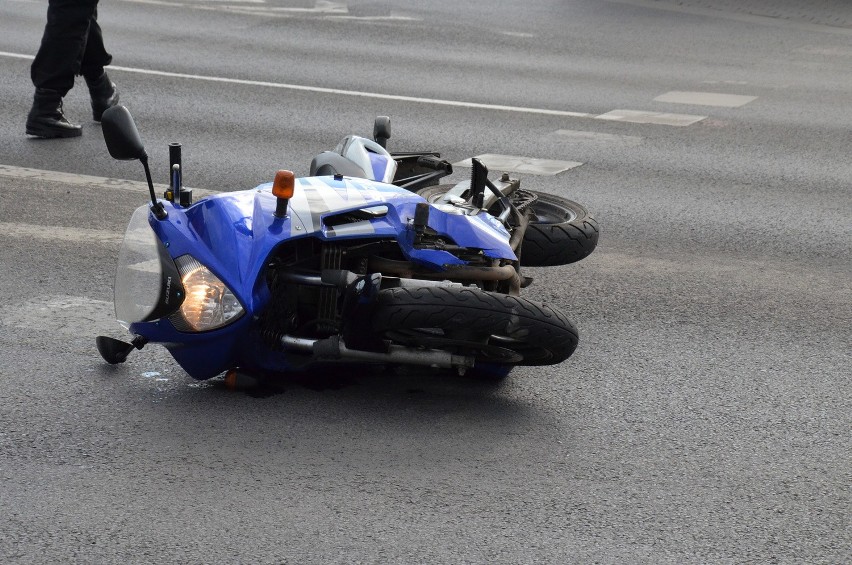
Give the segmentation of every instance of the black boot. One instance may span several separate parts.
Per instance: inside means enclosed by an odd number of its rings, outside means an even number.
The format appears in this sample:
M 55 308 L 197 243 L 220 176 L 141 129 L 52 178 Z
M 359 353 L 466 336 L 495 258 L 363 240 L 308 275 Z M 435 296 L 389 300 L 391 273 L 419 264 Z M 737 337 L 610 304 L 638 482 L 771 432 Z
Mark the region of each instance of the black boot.
M 60 138 L 77 137 L 82 134 L 82 127 L 68 121 L 63 112 L 62 101 L 62 95 L 57 91 L 48 89 L 36 88 L 33 106 L 28 115 L 26 126 L 26 134 L 42 138 Z
M 91 102 L 94 121 L 100 122 L 104 111 L 111 107 L 119 103 L 119 94 L 117 89 L 115 83 L 111 82 L 105 71 L 97 78 L 92 79 L 85 77 L 91 97 Z

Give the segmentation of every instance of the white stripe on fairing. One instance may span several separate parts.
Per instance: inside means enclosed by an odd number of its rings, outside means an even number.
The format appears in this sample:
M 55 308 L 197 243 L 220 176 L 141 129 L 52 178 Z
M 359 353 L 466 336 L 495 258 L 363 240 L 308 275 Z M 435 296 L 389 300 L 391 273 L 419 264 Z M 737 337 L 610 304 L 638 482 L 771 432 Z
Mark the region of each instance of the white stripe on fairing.
M 387 201 L 386 195 L 369 184 L 360 182 L 360 178 L 347 182 L 347 195 L 354 193 L 357 193 L 358 197 L 362 200 L 364 205 L 379 204 Z
M 299 183 L 306 189 L 317 193 L 321 198 L 324 204 L 324 209 L 312 210 L 315 212 L 323 212 L 341 209 L 351 205 L 356 206 L 364 204 L 366 201 L 361 192 L 352 188 L 348 182 L 344 181 L 344 187 L 346 191 L 346 198 L 338 190 L 319 180 L 311 179 L 306 179 L 306 182 Z
M 370 235 L 375 233 L 375 227 L 370 220 L 363 220 L 354 223 L 337 226 L 330 230 L 329 236 L 333 237 L 340 236 L 365 235 Z
M 109 231 L 84 228 L 39 225 L 35 224 L 0 222 L 0 239 L 10 237 L 15 238 L 36 239 L 88 244 L 120 244 L 123 238 L 123 234 Z
M 307 194 L 305 190 L 294 190 L 293 196 L 290 200 L 288 205 L 291 214 L 295 214 L 306 232 L 310 233 L 314 231 L 314 226 Z M 297 229 L 300 225 L 295 222 L 291 222 L 291 236 L 299 235 L 302 231 Z

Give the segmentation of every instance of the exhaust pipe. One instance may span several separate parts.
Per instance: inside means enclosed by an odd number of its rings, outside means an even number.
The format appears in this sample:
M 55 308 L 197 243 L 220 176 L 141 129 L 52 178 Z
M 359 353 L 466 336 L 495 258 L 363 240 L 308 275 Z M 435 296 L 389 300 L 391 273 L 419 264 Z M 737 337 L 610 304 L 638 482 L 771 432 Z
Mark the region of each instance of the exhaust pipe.
M 312 354 L 317 361 L 338 362 L 352 361 L 419 365 L 438 368 L 458 368 L 467 369 L 474 367 L 475 357 L 456 355 L 444 351 L 429 349 L 418 349 L 397 345 L 391 345 L 387 353 L 348 349 L 340 336 L 333 336 L 328 338 L 317 340 L 285 335 L 281 337 L 281 345 L 288 351 Z

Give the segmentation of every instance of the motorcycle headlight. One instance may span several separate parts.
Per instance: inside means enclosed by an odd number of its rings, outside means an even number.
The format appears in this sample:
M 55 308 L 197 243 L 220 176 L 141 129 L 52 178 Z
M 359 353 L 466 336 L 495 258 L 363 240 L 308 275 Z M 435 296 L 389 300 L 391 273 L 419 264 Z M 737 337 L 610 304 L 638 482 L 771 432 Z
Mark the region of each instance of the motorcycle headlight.
M 185 292 L 185 298 L 180 307 L 169 319 L 178 331 L 199 332 L 217 329 L 237 320 L 244 312 L 244 308 L 234 294 L 216 275 L 190 255 L 184 255 L 175 260 Z

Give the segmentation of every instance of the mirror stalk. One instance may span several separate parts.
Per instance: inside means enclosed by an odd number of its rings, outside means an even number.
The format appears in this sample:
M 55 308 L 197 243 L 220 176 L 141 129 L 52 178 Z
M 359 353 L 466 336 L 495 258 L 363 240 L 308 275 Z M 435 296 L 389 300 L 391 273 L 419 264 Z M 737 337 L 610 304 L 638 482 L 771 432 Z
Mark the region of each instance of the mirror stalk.
M 139 158 L 144 169 L 151 199 L 152 201 L 152 211 L 159 221 L 167 218 L 168 214 L 162 203 L 157 200 L 154 188 L 147 155 L 145 154 Z

